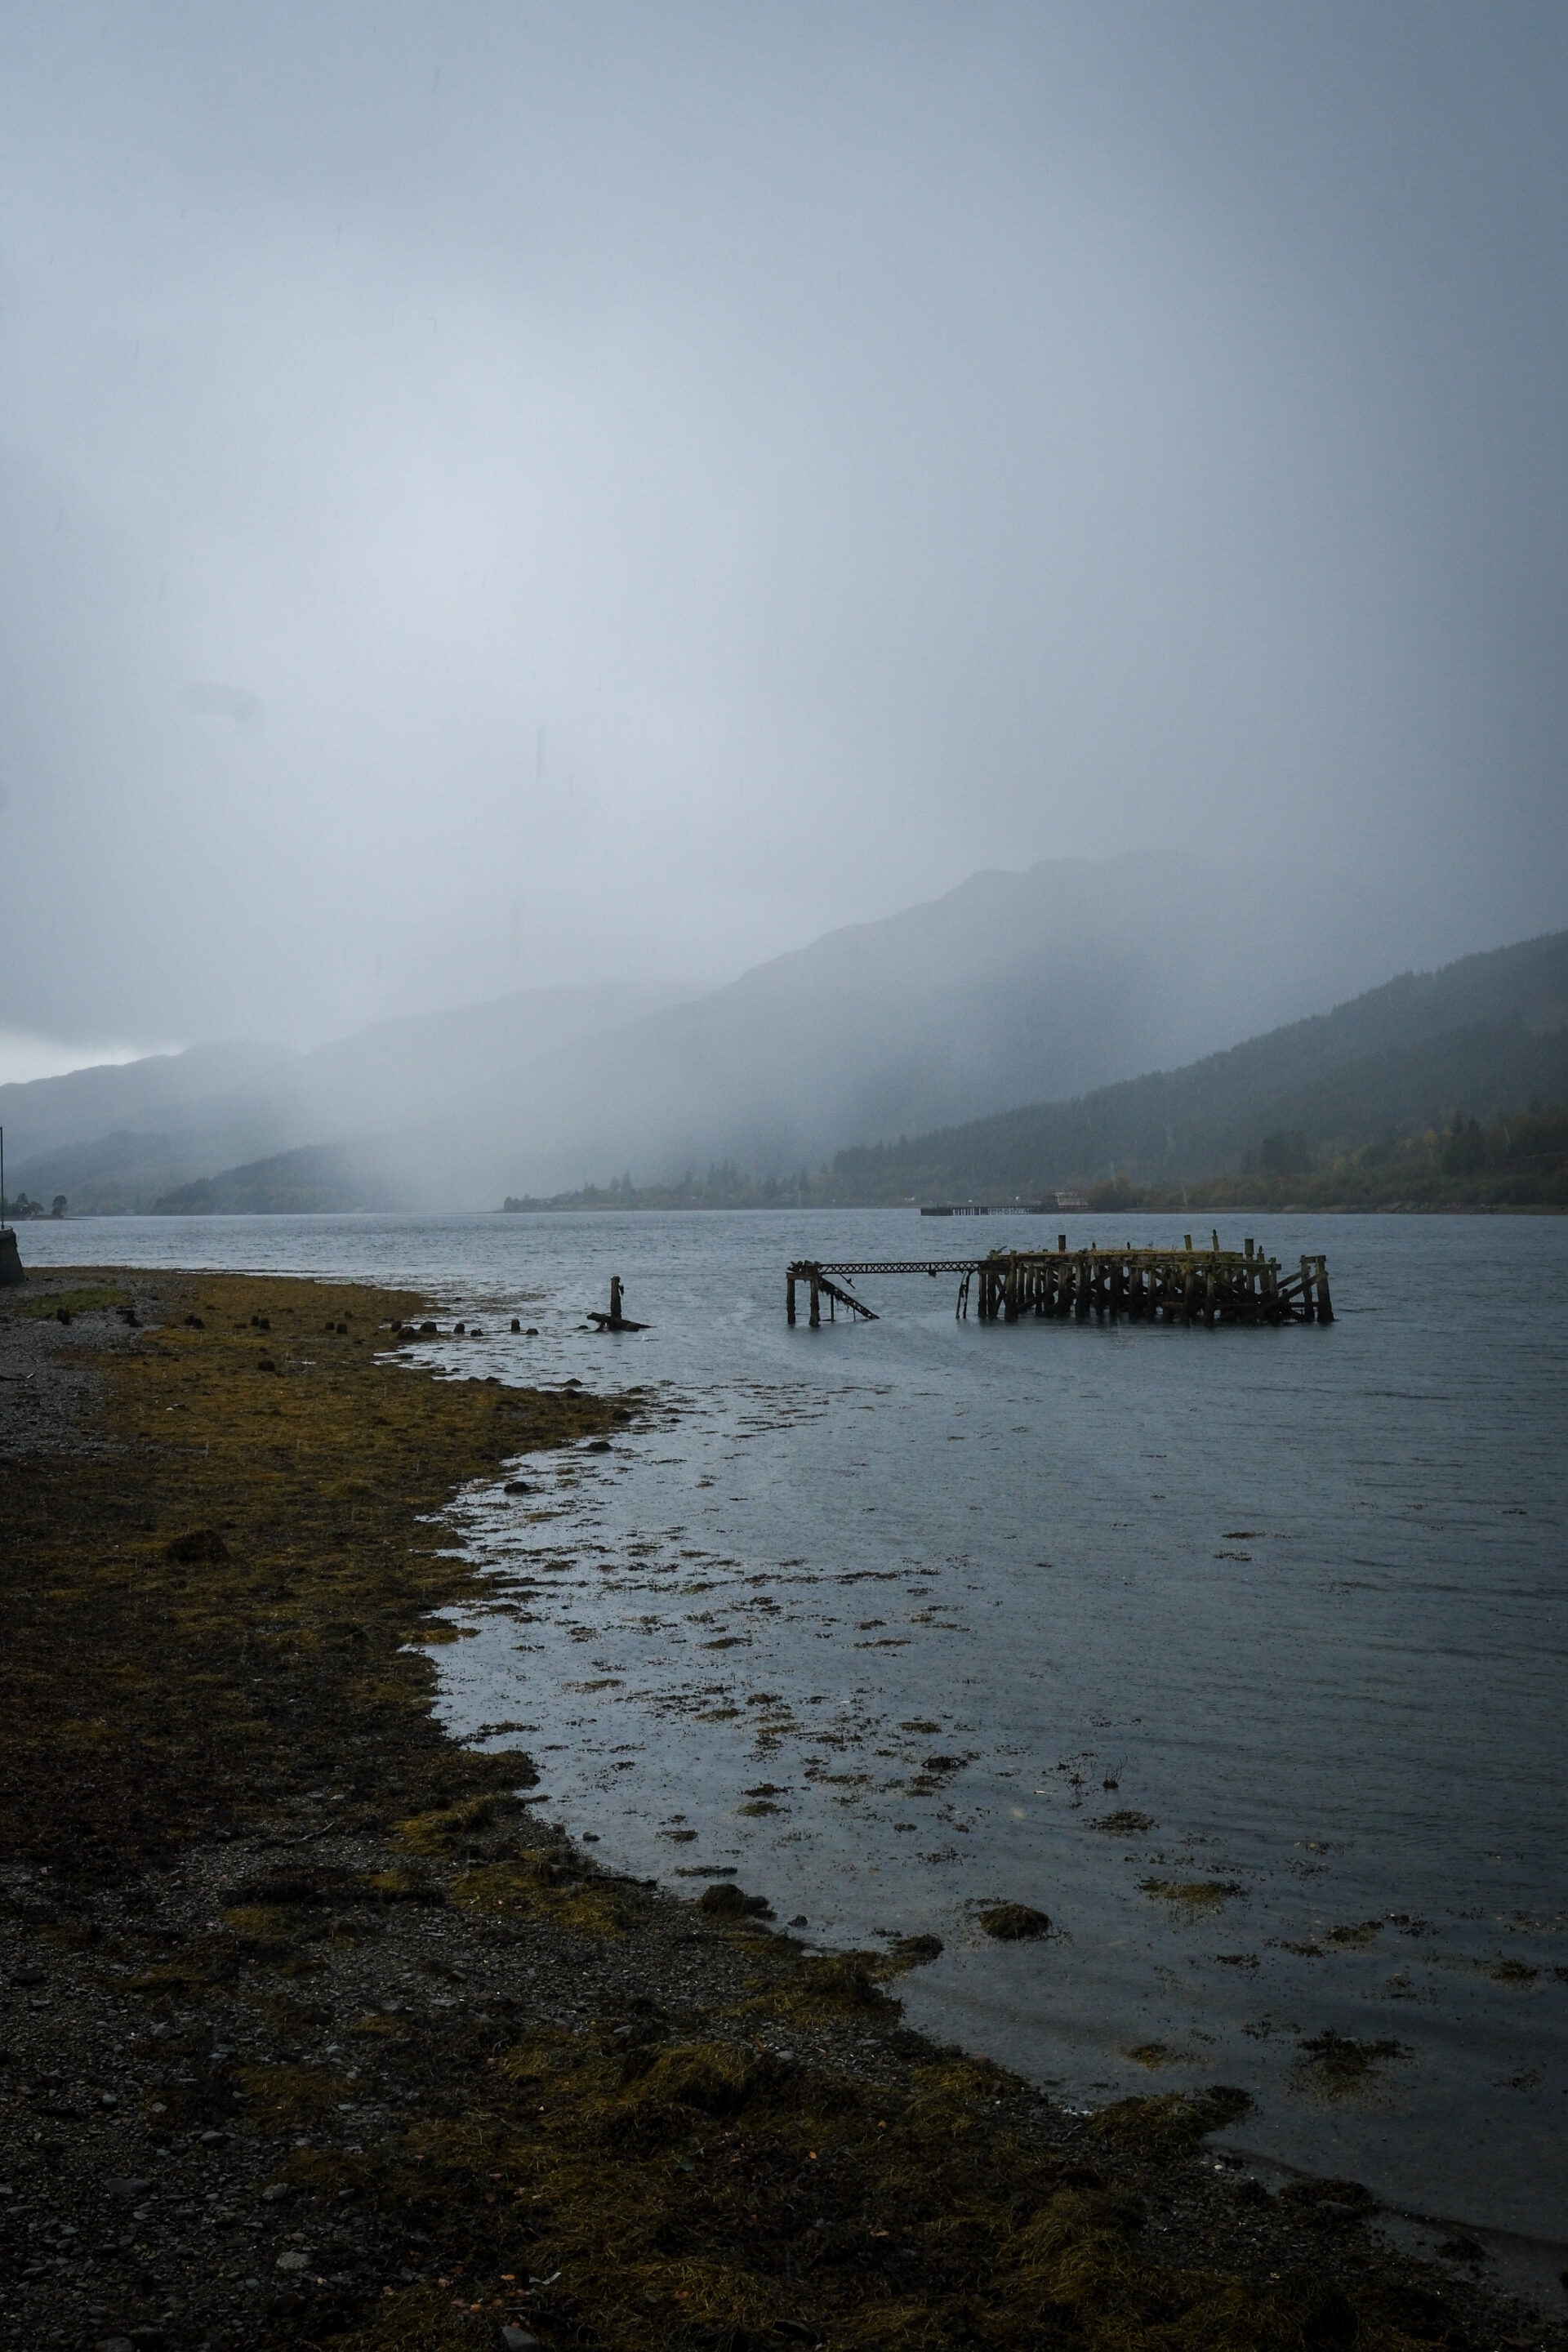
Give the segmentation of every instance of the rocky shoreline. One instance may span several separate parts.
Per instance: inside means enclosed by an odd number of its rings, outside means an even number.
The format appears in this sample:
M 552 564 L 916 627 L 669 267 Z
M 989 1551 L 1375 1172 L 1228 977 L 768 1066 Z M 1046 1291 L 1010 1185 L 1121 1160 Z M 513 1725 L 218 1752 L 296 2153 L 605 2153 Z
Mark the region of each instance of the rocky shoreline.
M 1392 2249 L 1354 2183 L 1292 2183 L 1278 2195 L 1205 2137 L 1235 2111 L 1224 2095 L 1128 2100 L 1093 2118 L 1068 2115 L 1016 2077 L 906 2031 L 897 1980 L 921 1952 L 814 1958 L 733 1895 L 693 1905 L 604 1871 L 533 1811 L 528 1759 L 465 1751 L 434 1723 L 427 1648 L 479 1580 L 441 1546 L 444 1501 L 531 1449 L 613 1438 L 640 1401 L 438 1381 L 390 1360 L 389 1327 L 426 1311 L 411 1295 L 272 1278 L 68 1269 L 0 1299 L 6 1784 L 0 1817 L 0 2341 L 27 2347 L 247 2346 L 647 2347 L 1563 2347 L 1562 2323 Z

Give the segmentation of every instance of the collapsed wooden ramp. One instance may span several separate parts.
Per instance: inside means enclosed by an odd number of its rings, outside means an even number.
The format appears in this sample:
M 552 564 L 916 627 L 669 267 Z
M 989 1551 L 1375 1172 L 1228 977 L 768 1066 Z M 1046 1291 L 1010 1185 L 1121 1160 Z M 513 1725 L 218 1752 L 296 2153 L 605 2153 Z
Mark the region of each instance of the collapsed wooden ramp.
M 1090 1319 L 1220 1324 L 1331 1323 L 1334 1319 L 1325 1255 L 1301 1255 L 1297 1272 L 1283 1275 L 1279 1259 L 1266 1255 L 1247 1238 L 1240 1250 L 1220 1248 L 1216 1232 L 1208 1249 L 1194 1249 L 1188 1234 L 1182 1248 L 1097 1246 L 1068 1252 L 1062 1235 L 1055 1251 L 993 1251 L 984 1257 L 844 1261 L 795 1260 L 786 1269 L 786 1317 L 795 1325 L 798 1284 L 807 1286 L 810 1328 L 820 1328 L 822 1297 L 827 1297 L 830 1321 L 839 1303 L 858 1318 L 877 1319 L 871 1309 L 841 1286 L 847 1277 L 903 1274 L 960 1276 L 954 1315 L 966 1318 L 973 1295 L 978 1319 L 1014 1322 L 1027 1317 L 1086 1322 Z

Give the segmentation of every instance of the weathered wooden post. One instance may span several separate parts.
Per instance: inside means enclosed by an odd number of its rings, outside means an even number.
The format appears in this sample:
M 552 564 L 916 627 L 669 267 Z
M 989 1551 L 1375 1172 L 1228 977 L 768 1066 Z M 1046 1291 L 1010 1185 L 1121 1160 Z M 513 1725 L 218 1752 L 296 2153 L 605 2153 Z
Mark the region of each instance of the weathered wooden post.
M 1317 1318 L 1321 1325 L 1330 1324 L 1334 1320 L 1326 1269 L 1326 1256 L 1320 1255 L 1316 1260 L 1317 1287 Z
M 786 1272 L 786 1317 L 788 1325 L 792 1327 L 795 1324 L 796 1317 L 795 1296 L 795 1271 L 792 1265 Z
M 1089 1319 L 1090 1311 L 1089 1259 L 1086 1253 L 1079 1252 L 1075 1264 L 1074 1292 L 1074 1308 L 1075 1319 L 1081 1323 Z
M 1311 1261 L 1303 1255 L 1300 1259 L 1301 1292 L 1305 1320 L 1310 1323 L 1315 1319 L 1314 1280 Z
M 612 1324 L 618 1323 L 622 1318 L 623 1295 L 623 1284 L 619 1275 L 612 1275 L 610 1287 L 610 1316 Z
M 817 1269 L 815 1265 L 811 1268 L 809 1279 L 810 1295 L 809 1312 L 809 1328 L 816 1329 L 820 1328 L 820 1304 L 819 1277 Z

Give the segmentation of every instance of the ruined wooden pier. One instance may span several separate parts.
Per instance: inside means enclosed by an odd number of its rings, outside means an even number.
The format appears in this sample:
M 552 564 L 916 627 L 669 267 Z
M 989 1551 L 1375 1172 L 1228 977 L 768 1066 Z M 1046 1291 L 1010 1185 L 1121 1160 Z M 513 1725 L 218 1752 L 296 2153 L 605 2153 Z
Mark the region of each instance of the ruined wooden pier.
M 842 1286 L 851 1276 L 909 1274 L 961 1276 L 954 1315 L 966 1318 L 973 1291 L 978 1319 L 1014 1322 L 1026 1317 L 1078 1321 L 1118 1319 L 1215 1324 L 1331 1323 L 1333 1314 L 1324 1255 L 1302 1255 L 1296 1273 L 1284 1276 L 1279 1260 L 1266 1255 L 1247 1238 L 1240 1250 L 1220 1248 L 1216 1233 L 1210 1247 L 1194 1249 L 1189 1234 L 1180 1249 L 1143 1246 L 1068 1248 L 1061 1234 L 1056 1251 L 993 1251 L 984 1257 L 829 1262 L 796 1260 L 786 1270 L 786 1315 L 795 1324 L 797 1285 L 807 1286 L 810 1327 L 819 1328 L 824 1297 L 832 1320 L 838 1304 L 855 1317 L 877 1320 L 871 1309 Z

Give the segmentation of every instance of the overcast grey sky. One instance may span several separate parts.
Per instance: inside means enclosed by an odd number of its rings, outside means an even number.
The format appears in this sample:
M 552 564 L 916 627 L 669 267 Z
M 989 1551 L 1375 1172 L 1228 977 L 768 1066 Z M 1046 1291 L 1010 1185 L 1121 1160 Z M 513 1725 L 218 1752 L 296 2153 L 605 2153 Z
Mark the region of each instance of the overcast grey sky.
M 1329 862 L 1421 904 L 1449 952 L 1566 924 L 1568 14 L 1562 6 L 950 5 L 111 5 L 11 0 L 0 13 L 0 1029 L 71 1041 L 329 1036 L 362 1021 L 560 978 L 724 976 L 830 927 L 929 898 L 980 866 L 1163 845 L 1270 858 L 1285 891 Z

